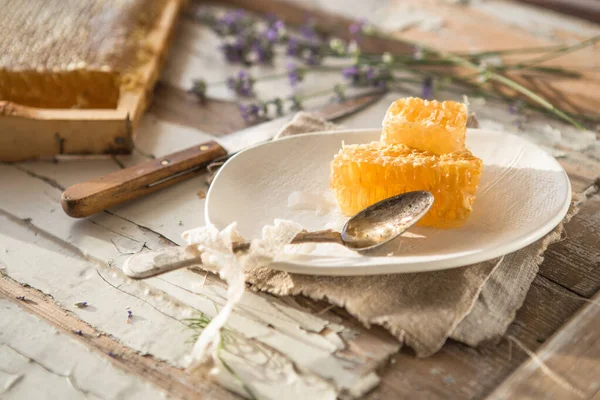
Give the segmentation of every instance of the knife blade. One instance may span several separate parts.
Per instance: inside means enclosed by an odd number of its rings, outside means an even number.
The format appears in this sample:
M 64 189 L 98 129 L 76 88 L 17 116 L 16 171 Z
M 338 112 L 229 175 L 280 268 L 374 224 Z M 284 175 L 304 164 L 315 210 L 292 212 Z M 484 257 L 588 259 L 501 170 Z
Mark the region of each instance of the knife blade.
M 66 214 L 75 218 L 82 218 L 146 195 L 192 177 L 205 171 L 208 165 L 219 160 L 225 160 L 233 154 L 253 145 L 270 140 L 294 116 L 288 115 L 235 132 L 217 140 L 204 143 L 158 158 L 111 173 L 90 181 L 76 184 L 66 189 L 61 195 L 61 205 Z M 331 103 L 311 111 L 328 120 L 332 121 L 359 111 L 379 100 L 385 92 L 376 91 L 349 98 L 338 103 Z

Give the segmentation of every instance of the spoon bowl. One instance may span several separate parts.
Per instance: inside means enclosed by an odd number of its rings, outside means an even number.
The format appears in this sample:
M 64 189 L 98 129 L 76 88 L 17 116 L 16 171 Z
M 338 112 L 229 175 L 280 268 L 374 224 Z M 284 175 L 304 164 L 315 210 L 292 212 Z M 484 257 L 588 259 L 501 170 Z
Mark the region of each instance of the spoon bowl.
M 343 245 L 350 249 L 357 251 L 365 251 L 374 249 L 387 243 L 403 233 L 421 219 L 429 210 L 433 204 L 434 198 L 432 194 L 426 191 L 414 191 L 393 196 L 378 202 L 364 209 L 347 221 L 342 230 L 341 237 Z

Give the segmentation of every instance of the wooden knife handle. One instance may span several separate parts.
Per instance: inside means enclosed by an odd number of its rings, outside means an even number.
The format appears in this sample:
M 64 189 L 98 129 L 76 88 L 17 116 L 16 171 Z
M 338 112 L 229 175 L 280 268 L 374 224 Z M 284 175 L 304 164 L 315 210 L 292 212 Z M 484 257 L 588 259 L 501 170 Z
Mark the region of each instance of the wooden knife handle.
M 64 210 L 69 216 L 76 218 L 85 217 L 109 208 L 140 197 L 156 191 L 188 178 L 201 171 L 210 163 L 227 155 L 227 151 L 216 142 L 211 141 L 137 165 L 111 173 L 94 180 L 73 185 L 65 190 L 62 194 L 61 203 Z M 197 168 L 186 173 L 190 168 Z

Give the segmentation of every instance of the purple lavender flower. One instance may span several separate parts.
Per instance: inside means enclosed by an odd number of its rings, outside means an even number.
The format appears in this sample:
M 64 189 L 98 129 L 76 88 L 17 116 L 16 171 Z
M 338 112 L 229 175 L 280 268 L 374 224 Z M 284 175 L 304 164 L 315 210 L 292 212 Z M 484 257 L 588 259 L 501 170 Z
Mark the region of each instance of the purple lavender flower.
M 373 67 L 369 67 L 366 72 L 365 75 L 366 80 L 369 82 L 373 82 L 378 76 L 378 70 Z
M 248 41 L 248 37 L 245 35 L 239 35 L 233 39 L 226 41 L 221 45 L 221 49 L 223 52 L 227 61 L 232 63 L 243 62 L 247 62 L 247 55 L 249 50 Z
M 348 79 L 355 79 L 359 74 L 359 68 L 356 66 L 346 67 L 342 72 L 343 76 Z
M 242 10 L 236 10 L 227 12 L 222 16 L 216 19 L 213 28 L 218 34 L 223 35 L 235 35 L 240 33 L 247 29 L 251 22 L 248 17 L 246 13 Z
M 262 63 L 268 63 L 272 61 L 274 57 L 273 44 L 272 42 L 262 40 L 258 39 L 253 43 L 252 48 L 257 60 Z
M 388 86 L 388 81 L 384 80 L 377 80 L 379 81 L 375 82 L 374 86 L 379 89 L 386 89 Z
M 227 78 L 227 87 L 232 90 L 237 94 L 244 97 L 249 97 L 254 95 L 253 90 L 253 86 L 255 81 L 250 74 L 243 70 L 238 72 L 237 76 Z
M 321 48 L 320 44 L 316 43 L 312 43 L 307 45 L 306 45 L 301 54 L 301 59 L 308 65 L 316 65 L 320 64 L 322 59 Z
M 285 24 L 280 20 L 274 20 L 269 23 L 269 27 L 263 33 L 264 38 L 269 42 L 274 44 L 281 38 L 285 31 Z
M 510 104 L 508 110 L 511 115 L 518 115 L 523 106 L 523 102 L 522 100 L 518 100 L 515 102 Z
M 367 84 L 381 89 L 386 88 L 393 79 L 393 76 L 390 70 L 385 66 L 380 66 L 371 70 L 373 71 L 367 70 L 366 76 Z
M 228 77 L 226 80 L 226 84 L 228 88 L 234 91 L 236 91 L 237 81 L 238 80 L 234 77 Z
M 392 76 L 390 72 L 387 68 L 370 66 L 366 68 L 362 66 L 355 65 L 344 69 L 342 73 L 345 78 L 348 79 L 353 86 L 363 87 L 372 86 L 374 87 L 383 88 L 387 86 L 388 82 L 392 80 Z
M 304 70 L 298 67 L 293 63 L 288 63 L 287 65 L 289 82 L 292 87 L 294 87 L 303 80 L 304 76 Z
M 356 22 L 351 24 L 348 28 L 352 36 L 357 36 L 362 33 L 367 23 L 366 19 L 365 18 L 361 18 L 360 20 Z
M 290 38 L 288 41 L 287 45 L 287 49 L 286 53 L 288 56 L 292 56 L 296 57 L 300 54 L 299 53 L 300 48 L 298 40 L 295 38 Z
M 309 18 L 306 23 L 299 28 L 300 32 L 304 37 L 308 39 L 312 39 L 316 38 L 315 24 L 315 20 L 313 18 Z
M 421 96 L 423 99 L 430 100 L 433 98 L 433 81 L 432 77 L 428 76 L 423 80 L 422 94 Z
M 79 301 L 74 303 L 74 306 L 78 308 L 84 308 L 88 307 L 88 303 L 85 301 Z
M 266 39 L 270 42 L 274 42 L 278 40 L 279 36 L 279 34 L 277 30 L 272 28 L 269 28 L 265 33 L 265 35 Z
M 245 105 L 239 105 L 239 110 L 243 118 L 246 122 L 252 122 L 256 120 L 260 117 L 260 112 L 261 114 L 262 107 L 256 104 L 249 104 Z

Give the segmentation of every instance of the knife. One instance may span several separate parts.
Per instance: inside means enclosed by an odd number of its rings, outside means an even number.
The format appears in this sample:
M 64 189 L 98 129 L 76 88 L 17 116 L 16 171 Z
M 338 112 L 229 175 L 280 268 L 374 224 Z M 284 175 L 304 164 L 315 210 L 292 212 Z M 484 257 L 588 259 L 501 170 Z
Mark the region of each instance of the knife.
M 66 214 L 75 218 L 86 217 L 109 208 L 141 197 L 202 173 L 208 165 L 217 161 L 224 161 L 232 155 L 250 146 L 270 140 L 293 117 L 284 116 L 265 123 L 241 130 L 214 141 L 204 143 L 164 156 L 114 172 L 87 182 L 76 184 L 66 189 L 61 195 L 61 205 Z M 339 103 L 331 103 L 312 111 L 320 117 L 332 121 L 361 110 L 380 99 L 385 92 L 376 91 L 349 98 Z

